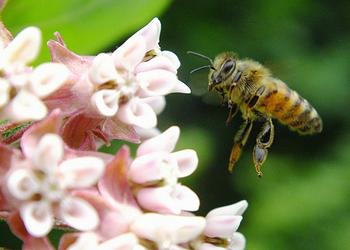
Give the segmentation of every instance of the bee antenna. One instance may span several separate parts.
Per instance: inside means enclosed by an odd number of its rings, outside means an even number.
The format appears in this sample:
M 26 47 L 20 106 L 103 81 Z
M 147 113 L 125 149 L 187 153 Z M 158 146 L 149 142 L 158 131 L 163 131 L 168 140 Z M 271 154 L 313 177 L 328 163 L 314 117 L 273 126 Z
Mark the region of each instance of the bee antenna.
M 213 65 L 213 60 L 209 57 L 199 53 L 192 51 L 187 51 L 188 54 L 191 54 L 202 58 L 207 59 L 210 63 L 212 67 Z
M 213 68 L 211 65 L 205 65 L 194 69 L 190 71 L 190 74 L 194 73 L 203 69 L 210 68 L 214 69 Z

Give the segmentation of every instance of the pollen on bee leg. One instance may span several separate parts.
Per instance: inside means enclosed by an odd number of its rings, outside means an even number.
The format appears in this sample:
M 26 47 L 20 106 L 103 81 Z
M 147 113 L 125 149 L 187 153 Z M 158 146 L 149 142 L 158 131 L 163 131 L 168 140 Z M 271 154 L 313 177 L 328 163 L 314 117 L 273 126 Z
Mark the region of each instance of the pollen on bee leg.
M 229 173 L 232 173 L 235 165 L 239 158 L 241 153 L 242 146 L 239 142 L 239 144 L 235 144 L 232 149 L 230 157 L 228 169 Z
M 253 152 L 253 159 L 255 166 L 256 171 L 258 175 L 258 177 L 262 177 L 263 173 L 262 174 L 261 167 L 262 165 L 266 159 L 268 151 L 267 150 L 267 149 L 259 147 L 258 145 L 255 145 Z

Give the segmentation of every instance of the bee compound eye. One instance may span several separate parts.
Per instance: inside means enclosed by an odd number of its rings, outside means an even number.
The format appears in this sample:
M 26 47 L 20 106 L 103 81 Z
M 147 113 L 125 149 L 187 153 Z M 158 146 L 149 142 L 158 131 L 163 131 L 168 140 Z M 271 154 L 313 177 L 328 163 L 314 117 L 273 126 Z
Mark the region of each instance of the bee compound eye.
M 227 74 L 235 69 L 236 64 L 235 61 L 234 61 L 230 59 L 228 60 L 224 63 L 224 64 L 222 68 L 222 72 L 226 74 Z

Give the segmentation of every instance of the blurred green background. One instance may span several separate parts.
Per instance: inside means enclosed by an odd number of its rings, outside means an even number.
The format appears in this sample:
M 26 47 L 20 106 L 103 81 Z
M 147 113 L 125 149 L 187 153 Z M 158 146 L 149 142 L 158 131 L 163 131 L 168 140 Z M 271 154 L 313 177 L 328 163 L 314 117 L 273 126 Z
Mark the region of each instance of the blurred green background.
M 350 249 L 350 90 L 350 1 L 303 0 L 289 1 L 267 0 L 263 1 L 253 0 L 242 1 L 228 0 L 214 1 L 158 0 L 112 1 L 84 0 L 62 1 L 41 1 L 18 0 L 10 1 L 3 14 L 4 22 L 12 32 L 16 33 L 25 26 L 36 25 L 43 29 L 45 40 L 51 38 L 54 31 L 60 31 L 70 49 L 83 54 L 95 54 L 102 51 L 111 51 L 131 34 L 148 22 L 154 16 L 158 16 L 162 22 L 161 49 L 175 51 L 182 63 L 178 77 L 192 88 L 193 95 L 182 95 L 174 94 L 167 97 L 167 107 L 159 118 L 159 128 L 164 129 L 175 124 L 181 127 L 182 134 L 178 145 L 179 149 L 190 148 L 197 150 L 200 160 L 197 172 L 183 181 L 199 194 L 201 201 L 201 208 L 198 214 L 205 215 L 210 209 L 245 199 L 250 203 L 239 230 L 247 237 L 247 250 L 271 250 Z M 257 178 L 252 162 L 252 150 L 257 132 L 255 128 L 233 175 L 228 175 L 226 167 L 234 135 L 242 120 L 236 115 L 232 124 L 226 128 L 225 121 L 228 111 L 206 94 L 207 72 L 203 71 L 189 76 L 189 70 L 207 63 L 201 59 L 186 54 L 186 50 L 193 50 L 213 57 L 224 50 L 233 50 L 243 57 L 250 57 L 269 67 L 272 72 L 314 105 L 323 119 L 325 129 L 320 135 L 302 137 L 275 122 L 276 131 L 275 140 L 263 169 L 265 176 L 261 179 Z M 6 234 L 6 225 L 1 222 L 1 247 L 18 248 L 20 242 L 11 240 Z M 41 60 L 48 59 L 48 51 L 44 47 Z

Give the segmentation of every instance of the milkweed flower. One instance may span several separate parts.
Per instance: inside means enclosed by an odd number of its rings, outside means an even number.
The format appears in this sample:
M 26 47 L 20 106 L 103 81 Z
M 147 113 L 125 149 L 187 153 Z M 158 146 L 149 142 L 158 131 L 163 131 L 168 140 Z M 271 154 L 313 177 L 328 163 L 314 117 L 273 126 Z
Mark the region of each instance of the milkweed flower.
M 48 41 L 53 61 L 65 64 L 71 71 L 71 81 L 54 94 L 45 99 L 46 103 L 50 108 L 60 108 L 70 116 L 64 127 L 62 137 L 73 148 L 94 148 L 96 136 L 108 144 L 110 139 L 121 139 L 139 143 L 142 138 L 138 133 L 145 134 L 146 130 L 153 132 L 157 124 L 157 116 L 165 106 L 165 95 L 172 93 L 190 93 L 190 89 L 182 82 L 178 80 L 177 73 L 180 63 L 177 57 L 173 52 L 160 50 L 159 43 L 161 25 L 159 19 L 155 18 L 152 21 L 128 39 L 112 53 L 101 53 L 94 57 L 85 57 L 74 54 L 66 48 L 61 37 L 57 35 L 58 41 Z M 80 131 L 75 131 L 78 123 Z
M 33 237 L 42 237 L 49 233 L 55 222 L 55 217 L 61 220 L 66 224 L 74 228 L 81 230 L 92 230 L 98 225 L 99 219 L 96 211 L 88 202 L 80 198 L 70 194 L 70 190 L 86 188 L 93 186 L 103 174 L 104 168 L 104 161 L 98 157 L 92 156 L 78 156 L 73 154 L 72 151 L 67 151 L 61 138 L 56 134 L 47 132 L 56 126 L 55 124 L 58 120 L 58 111 L 56 111 L 45 120 L 32 126 L 23 136 L 21 143 L 23 153 L 17 152 L 16 156 L 12 160 L 12 165 L 5 181 L 6 192 L 10 201 L 18 208 L 26 229 Z M 68 159 L 64 152 L 69 152 Z
M 187 149 L 173 152 L 180 134 L 180 130 L 176 125 L 168 129 L 161 134 L 145 141 L 138 147 L 136 157 L 130 166 L 129 173 L 129 178 L 134 186 L 136 186 L 135 193 L 138 203 L 145 209 L 161 213 L 170 213 L 179 214 L 183 211 L 196 211 L 199 207 L 199 198 L 191 189 L 179 183 L 178 179 L 192 174 L 196 169 L 198 162 L 197 153 L 193 150 Z
M 57 63 L 44 63 L 34 68 L 27 65 L 34 60 L 38 55 L 41 43 L 41 33 L 39 29 L 35 27 L 28 27 L 22 31 L 11 41 L 7 45 L 2 41 L 4 47 L 0 48 L 0 118 L 15 121 L 38 120 L 44 118 L 47 114 L 47 109 L 45 105 L 41 100 L 55 91 L 66 82 L 70 73 L 64 65 Z
M 198 250 L 244 250 L 245 248 L 245 237 L 241 233 L 237 232 L 237 230 L 242 220 L 242 215 L 249 204 L 244 200 L 234 204 L 217 208 L 210 211 L 205 218 L 206 220 L 206 224 L 203 235 L 198 240 L 193 242 L 193 247 Z

